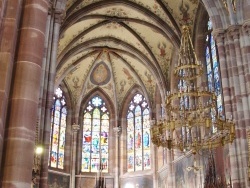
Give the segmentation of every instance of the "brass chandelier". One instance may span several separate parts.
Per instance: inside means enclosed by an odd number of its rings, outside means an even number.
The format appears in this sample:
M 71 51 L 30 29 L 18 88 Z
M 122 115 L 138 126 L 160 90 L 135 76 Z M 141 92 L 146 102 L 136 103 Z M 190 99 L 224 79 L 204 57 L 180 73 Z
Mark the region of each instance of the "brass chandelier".
M 197 81 L 203 74 L 203 67 L 201 63 L 197 61 L 197 58 L 193 46 L 189 32 L 189 26 L 183 26 L 181 42 L 178 63 L 175 67 L 174 72 L 175 76 L 179 79 L 178 91 L 171 92 L 167 92 L 167 94 L 164 106 L 166 115 L 166 119 L 156 122 L 151 128 L 151 137 L 152 141 L 157 147 L 161 146 L 170 149 L 177 149 L 183 152 L 190 152 L 194 154 L 204 149 L 213 149 L 228 143 L 232 143 L 235 137 L 235 124 L 230 120 L 220 117 L 216 109 L 217 101 L 217 97 L 214 91 L 211 91 L 207 89 L 196 87 Z

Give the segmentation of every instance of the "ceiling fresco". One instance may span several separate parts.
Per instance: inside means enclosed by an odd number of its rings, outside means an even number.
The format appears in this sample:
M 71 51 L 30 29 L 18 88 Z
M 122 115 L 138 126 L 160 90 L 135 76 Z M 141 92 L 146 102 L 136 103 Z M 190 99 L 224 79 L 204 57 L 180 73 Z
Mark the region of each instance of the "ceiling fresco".
M 176 56 L 180 44 L 181 28 L 183 24 L 189 24 L 192 31 L 194 24 L 194 20 L 197 11 L 199 0 L 193 0 L 122 0 L 68 0 L 66 6 L 66 15 L 61 27 L 58 48 L 56 83 L 58 85 L 63 82 L 67 87 L 71 96 L 74 105 L 80 104 L 83 97 L 97 87 L 107 94 L 114 103 L 115 108 L 120 107 L 124 99 L 129 93 L 134 86 L 140 87 L 144 95 L 150 102 L 154 101 L 156 89 L 157 87 L 162 95 L 164 95 L 169 86 L 169 71 L 173 58 L 174 53 Z

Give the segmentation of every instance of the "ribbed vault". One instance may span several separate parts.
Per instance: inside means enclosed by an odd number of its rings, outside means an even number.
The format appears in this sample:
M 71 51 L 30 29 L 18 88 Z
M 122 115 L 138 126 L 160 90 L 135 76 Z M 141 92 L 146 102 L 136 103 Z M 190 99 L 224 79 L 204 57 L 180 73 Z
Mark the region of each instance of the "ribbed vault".
M 90 92 L 99 87 L 111 98 L 118 109 L 127 95 L 135 85 L 140 87 L 145 96 L 152 102 L 155 98 L 156 89 L 158 89 L 163 97 L 169 86 L 169 72 L 174 56 L 180 45 L 181 27 L 184 23 L 188 23 L 193 31 L 195 17 L 199 1 L 197 0 L 177 0 L 173 1 L 161 0 L 154 0 L 150 1 L 140 0 L 68 0 L 66 4 L 66 15 L 61 27 L 57 63 L 56 86 L 64 82 L 68 89 L 73 101 L 74 105 L 79 105 L 84 97 Z

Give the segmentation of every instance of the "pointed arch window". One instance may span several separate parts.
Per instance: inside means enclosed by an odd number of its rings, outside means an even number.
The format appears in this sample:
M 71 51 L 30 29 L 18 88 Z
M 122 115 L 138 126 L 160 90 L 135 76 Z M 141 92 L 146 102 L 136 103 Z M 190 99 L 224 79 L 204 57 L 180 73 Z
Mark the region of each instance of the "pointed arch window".
M 215 41 L 211 33 L 212 33 L 212 23 L 210 19 L 207 24 L 208 33 L 206 37 L 206 62 L 207 73 L 208 85 L 208 89 L 211 91 L 215 91 L 217 98 L 217 113 L 222 113 L 223 111 L 222 98 L 222 94 L 221 81 L 219 67 L 219 60 L 216 45 Z
M 136 94 L 131 101 L 129 107 L 127 114 L 127 171 L 130 172 L 149 169 L 151 168 L 150 145 L 150 134 L 149 113 L 149 109 L 148 104 L 145 98 L 145 97 L 140 94 Z
M 51 118 L 51 124 L 50 141 L 49 166 L 54 168 L 63 169 L 64 165 L 64 156 L 65 140 L 66 124 L 67 110 L 66 105 L 65 98 L 61 89 L 57 87 L 54 97 L 54 101 L 52 109 Z
M 98 172 L 101 168 L 102 172 L 108 172 L 108 139 L 109 131 L 110 115 L 107 107 L 105 103 L 101 97 L 97 95 L 90 100 L 84 112 L 83 117 L 84 115 L 83 122 L 83 132 L 82 155 L 82 161 L 81 172 Z

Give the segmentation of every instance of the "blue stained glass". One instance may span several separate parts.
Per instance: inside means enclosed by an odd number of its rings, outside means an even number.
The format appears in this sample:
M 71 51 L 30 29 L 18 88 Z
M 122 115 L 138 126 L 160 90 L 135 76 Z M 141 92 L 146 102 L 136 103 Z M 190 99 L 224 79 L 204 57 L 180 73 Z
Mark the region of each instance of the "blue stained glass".
M 128 109 L 127 120 L 127 171 L 130 172 L 141 170 L 149 169 L 151 168 L 150 161 L 151 160 L 150 155 L 150 136 L 149 113 L 148 104 L 144 97 L 137 93 L 131 101 Z
M 208 41 L 206 49 L 206 57 L 207 71 L 208 83 L 208 87 L 210 90 L 214 90 L 217 97 L 217 110 L 218 112 L 222 112 L 223 111 L 222 102 L 222 96 L 221 81 L 219 71 L 219 61 L 217 53 L 216 44 L 214 39 L 210 32 L 207 36 L 210 40 L 205 40 Z M 211 31 L 212 29 L 212 24 L 210 20 L 208 22 L 208 30 Z
M 65 98 L 61 89 L 57 87 L 55 95 L 53 96 L 54 102 L 52 109 L 51 118 L 51 126 L 49 155 L 50 155 L 49 166 L 55 168 L 63 169 L 64 167 L 64 154 L 65 142 L 66 122 L 67 111 L 66 107 Z
M 94 97 L 92 100 L 93 105 L 97 107 L 101 105 L 102 103 L 102 99 L 99 97 Z
M 145 147 L 149 147 L 149 143 L 150 141 L 149 138 L 150 140 L 149 133 L 147 130 L 143 135 L 143 146 Z
M 210 19 L 209 20 L 207 24 L 208 28 L 208 30 L 210 30 L 212 29 L 212 23 Z
M 82 154 L 82 165 L 81 172 L 98 172 L 101 167 L 103 172 L 108 172 L 108 148 L 109 126 L 109 114 L 108 109 L 103 100 L 99 96 L 95 96 L 89 101 L 87 106 L 84 112 L 83 125 L 83 131 Z

